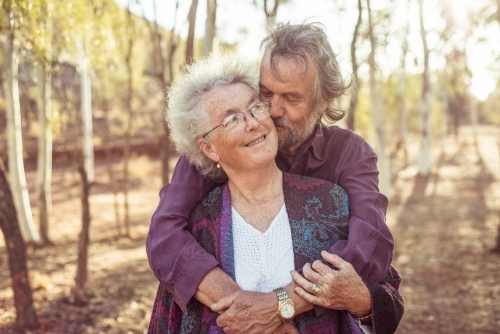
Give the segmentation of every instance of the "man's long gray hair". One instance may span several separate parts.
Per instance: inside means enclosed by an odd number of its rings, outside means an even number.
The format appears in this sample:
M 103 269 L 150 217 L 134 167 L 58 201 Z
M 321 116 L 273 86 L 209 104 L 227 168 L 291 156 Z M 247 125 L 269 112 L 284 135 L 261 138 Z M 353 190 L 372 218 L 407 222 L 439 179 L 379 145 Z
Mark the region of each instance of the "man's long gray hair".
M 298 24 L 281 23 L 261 42 L 261 49 L 265 52 L 270 50 L 270 61 L 271 69 L 276 78 L 280 81 L 280 77 L 275 65 L 279 58 L 292 59 L 302 62 L 305 66 L 305 71 L 308 70 L 309 63 L 311 60 L 317 72 L 312 102 L 312 107 L 316 109 L 321 105 L 322 100 L 332 101 L 325 111 L 315 110 L 325 121 L 329 123 L 337 121 L 343 118 L 346 112 L 341 109 L 341 97 L 347 92 L 352 83 L 347 84 L 342 77 L 336 57 L 331 47 L 323 25 L 318 22 Z

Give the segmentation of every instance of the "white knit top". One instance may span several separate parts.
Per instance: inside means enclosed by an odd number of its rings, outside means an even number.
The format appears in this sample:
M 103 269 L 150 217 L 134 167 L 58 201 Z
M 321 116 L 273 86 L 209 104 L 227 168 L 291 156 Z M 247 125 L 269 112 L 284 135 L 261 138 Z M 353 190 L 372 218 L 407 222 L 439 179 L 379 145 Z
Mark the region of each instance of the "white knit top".
M 264 232 L 259 231 L 246 222 L 233 207 L 232 210 L 232 222 L 235 270 L 236 283 L 244 290 L 263 292 L 269 292 L 276 288 L 284 286 L 292 281 L 290 270 L 294 270 L 294 259 L 293 246 L 290 227 L 285 205 L 284 203 L 282 208 L 272 222 L 268 229 Z

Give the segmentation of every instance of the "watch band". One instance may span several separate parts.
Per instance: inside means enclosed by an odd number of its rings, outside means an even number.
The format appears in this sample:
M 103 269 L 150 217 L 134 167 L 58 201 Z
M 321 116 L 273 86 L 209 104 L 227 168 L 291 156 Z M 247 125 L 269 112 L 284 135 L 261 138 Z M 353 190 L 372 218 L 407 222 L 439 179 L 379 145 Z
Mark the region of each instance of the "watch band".
M 286 291 L 282 288 L 279 288 L 272 290 L 277 294 L 278 298 L 278 306 L 277 313 L 283 322 L 289 322 L 293 320 L 295 313 L 295 309 L 293 301 L 291 300 Z M 286 313 L 284 314 L 283 313 L 284 309 L 286 309 Z M 291 312 L 291 314 L 287 315 L 285 314 Z
M 272 291 L 275 291 L 277 293 L 279 302 L 280 304 L 291 300 L 288 295 L 286 291 L 282 288 L 277 288 Z

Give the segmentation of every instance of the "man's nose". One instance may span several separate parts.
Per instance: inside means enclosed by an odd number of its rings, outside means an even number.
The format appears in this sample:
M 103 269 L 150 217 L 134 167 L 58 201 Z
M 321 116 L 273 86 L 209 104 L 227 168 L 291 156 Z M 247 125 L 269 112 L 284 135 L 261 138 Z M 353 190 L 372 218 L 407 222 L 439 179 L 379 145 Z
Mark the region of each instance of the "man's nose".
M 285 114 L 285 110 L 278 98 L 274 97 L 271 102 L 272 103 L 271 108 L 271 117 L 274 118 L 282 118 Z

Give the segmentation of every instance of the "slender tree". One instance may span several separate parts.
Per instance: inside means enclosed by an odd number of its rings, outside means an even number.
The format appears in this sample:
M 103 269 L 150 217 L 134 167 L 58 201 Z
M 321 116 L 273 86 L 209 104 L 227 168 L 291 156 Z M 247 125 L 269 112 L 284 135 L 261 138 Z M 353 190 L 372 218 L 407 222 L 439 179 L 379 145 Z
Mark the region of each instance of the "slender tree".
M 126 126 L 124 138 L 123 173 L 124 177 L 123 183 L 124 201 L 124 224 L 126 236 L 130 236 L 129 225 L 130 227 L 129 206 L 129 171 L 130 149 L 130 145 L 131 141 L 133 116 L 134 112 L 132 102 L 134 92 L 133 85 L 134 80 L 133 73 L 134 75 L 133 66 L 133 53 L 135 38 L 135 26 L 130 9 L 131 0 L 126 11 L 126 31 L 127 41 L 125 58 L 125 62 L 127 74 L 127 87 L 125 99 L 126 119 Z
M 16 311 L 16 324 L 19 332 L 23 333 L 27 330 L 36 330 L 40 328 L 37 318 L 36 312 L 33 306 L 32 290 L 30 286 L 26 258 L 26 251 L 25 244 L 22 237 L 12 194 L 2 160 L 0 160 L 0 228 L 2 231 L 5 239 L 8 256 L 10 273 L 14 295 L 14 304 Z
M 406 75 L 406 59 L 409 49 L 408 37 L 409 33 L 409 14 L 410 2 L 408 2 L 408 18 L 405 30 L 403 39 L 401 59 L 400 63 L 399 84 L 399 91 L 398 95 L 399 103 L 399 110 L 400 120 L 399 124 L 400 138 L 400 145 L 403 151 L 404 167 L 408 166 L 408 124 L 406 106 L 406 88 L 407 84 Z
M 113 204 L 115 215 L 115 220 L 117 231 L 117 235 L 122 235 L 121 226 L 121 222 L 119 205 L 118 188 L 116 177 L 113 167 L 112 147 L 113 147 L 110 130 L 110 110 L 109 103 L 108 90 L 104 80 L 101 77 L 99 80 L 100 86 L 100 90 L 102 94 L 102 107 L 104 114 L 104 139 L 106 162 L 106 167 L 108 175 L 109 181 L 113 195 Z
M 496 246 L 493 250 L 499 253 L 500 253 L 500 223 L 499 221 L 498 228 L 496 242 Z M 497 7 L 496 14 L 496 18 L 499 24 L 499 28 L 500 26 L 500 0 L 496 0 Z M 500 155 L 500 136 L 498 139 L 499 157 Z M 498 213 L 500 219 L 500 207 Z
M 268 33 L 273 29 L 276 24 L 276 17 L 278 9 L 280 2 L 280 0 L 275 0 L 271 9 L 268 8 L 268 1 L 264 0 L 264 4 L 263 7 L 267 22 L 266 23 L 266 28 L 268 32 Z
M 78 304 L 84 303 L 86 300 L 86 285 L 88 278 L 88 253 L 90 225 L 91 218 L 90 213 L 89 197 L 90 193 L 90 184 L 87 177 L 87 168 L 85 167 L 84 158 L 81 154 L 77 154 L 77 167 L 81 180 L 81 196 L 82 218 L 82 229 L 79 237 L 78 246 L 77 270 L 75 278 L 75 285 L 72 290 L 70 296 L 70 302 Z
M 188 64 L 192 63 L 194 60 L 194 50 L 195 32 L 196 16 L 197 14 L 198 0 L 192 0 L 192 1 L 188 17 L 189 26 L 187 39 L 186 44 L 185 62 Z
M 356 56 L 356 45 L 357 39 L 359 35 L 359 31 L 362 21 L 362 4 L 361 0 L 358 0 L 358 16 L 353 35 L 351 42 L 350 50 L 351 58 L 352 70 L 352 74 L 354 82 L 352 97 L 350 101 L 349 109 L 347 117 L 347 127 L 354 131 L 355 129 L 355 113 L 358 101 L 357 96 L 359 90 L 358 71 L 358 64 Z
M 427 34 L 424 24 L 423 15 L 423 0 L 419 0 L 419 18 L 421 38 L 423 46 L 424 58 L 424 70 L 422 76 L 422 80 L 423 84 L 422 88 L 422 92 L 419 105 L 420 125 L 420 149 L 418 159 L 418 171 L 419 175 L 425 176 L 429 174 L 431 168 L 433 163 L 431 145 L 431 114 L 430 116 L 431 90 L 429 62 L 429 54 L 430 52 L 428 47 L 426 38 Z
M 202 56 L 206 56 L 213 51 L 212 50 L 217 49 L 217 35 L 216 20 L 217 0 L 207 0 L 207 16 L 205 34 L 202 50 Z
M 381 106 L 380 93 L 377 86 L 375 74 L 376 67 L 375 56 L 376 45 L 373 26 L 372 13 L 370 5 L 370 0 L 367 0 L 367 4 L 366 8 L 368 13 L 368 30 L 371 48 L 368 60 L 370 69 L 370 93 L 371 107 L 375 131 L 376 145 L 376 149 L 378 158 L 379 178 L 379 183 L 380 191 L 390 199 L 392 195 L 392 192 L 390 180 L 390 171 L 389 162 L 385 152 L 385 144 Z
M 153 62 L 154 71 L 157 82 L 163 91 L 167 88 L 173 80 L 173 72 L 174 54 L 177 47 L 177 42 L 175 36 L 175 31 L 179 4 L 179 0 L 176 1 L 174 13 L 174 21 L 172 29 L 170 31 L 170 41 L 166 41 L 160 29 L 156 12 L 156 0 L 153 0 L 154 18 L 152 24 L 147 20 L 143 9 L 143 16 L 149 29 L 152 44 Z M 172 145 L 170 140 L 168 127 L 165 122 L 161 122 L 159 129 L 160 136 L 159 137 L 160 159 L 162 163 L 162 179 L 164 185 L 170 182 L 170 169 L 169 165 Z M 153 122 L 153 126 L 158 130 L 156 117 Z M 168 45 L 166 52 L 164 52 L 162 45 Z
M 3 81 L 6 98 L 7 125 L 8 145 L 8 158 L 9 172 L 11 176 L 11 184 L 14 197 L 14 202 L 17 209 L 18 218 L 22 234 L 25 241 L 30 242 L 39 242 L 40 238 L 35 226 L 31 209 L 25 175 L 23 157 L 21 125 L 21 116 L 19 96 L 18 77 L 18 68 L 19 64 L 17 43 L 15 36 L 16 25 L 19 21 L 20 11 L 16 2 L 7 1 L 3 4 L 7 15 L 7 36 L 4 46 L 4 77 Z
M 43 2 L 42 9 L 42 26 L 46 37 L 42 40 L 44 44 L 41 48 L 43 50 L 39 57 L 41 61 L 39 81 L 40 103 L 38 110 L 39 132 L 38 144 L 37 177 L 37 192 L 39 212 L 39 221 L 40 235 L 42 244 L 46 244 L 51 243 L 49 236 L 49 223 L 52 205 L 51 192 L 52 168 L 52 96 L 51 92 L 52 64 L 51 46 L 52 42 L 52 16 L 51 14 L 53 5 L 51 1 Z
M 90 60 L 85 51 L 85 46 L 89 43 L 80 40 L 79 62 L 81 83 L 81 111 L 83 130 L 83 147 L 84 165 L 86 169 L 87 178 L 90 183 L 94 180 L 94 155 L 93 132 L 93 125 L 91 87 L 91 65 Z M 83 39 L 87 39 L 86 35 Z

